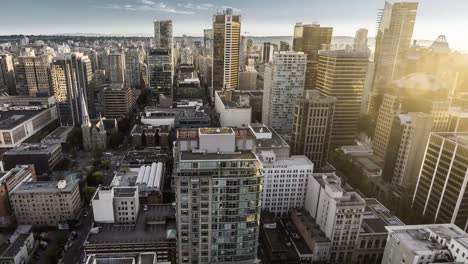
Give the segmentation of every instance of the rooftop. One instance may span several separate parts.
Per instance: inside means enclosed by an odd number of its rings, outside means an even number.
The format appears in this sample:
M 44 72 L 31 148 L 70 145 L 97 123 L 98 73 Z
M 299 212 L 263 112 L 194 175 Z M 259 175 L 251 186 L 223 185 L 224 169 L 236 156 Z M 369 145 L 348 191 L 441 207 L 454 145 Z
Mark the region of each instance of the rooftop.
M 25 225 L 21 225 L 23 226 L 18 226 L 16 230 L 12 233 L 3 232 L 0 235 L 0 257 L 6 257 L 11 258 L 15 256 L 24 245 L 31 233 L 31 226 Z
M 1 111 L 0 114 L 0 130 L 6 130 L 11 129 L 23 123 L 44 111 L 49 109 L 46 109 L 42 110 L 17 110 Z
M 65 126 L 60 126 L 47 136 L 43 139 L 42 138 L 41 143 L 55 142 L 60 143 L 65 143 L 68 135 L 73 129 L 73 127 Z
M 366 204 L 365 210 L 363 216 L 362 229 L 361 233 L 387 233 L 386 226 L 401 226 L 405 224 L 394 215 L 384 206 L 375 198 L 365 198 Z
M 434 132 L 433 134 L 447 139 L 454 142 L 462 145 L 466 147 L 468 147 L 468 133 L 464 132 L 460 133 L 450 133 L 438 132 Z
M 12 195 L 23 194 L 27 194 L 48 193 L 52 194 L 59 193 L 70 192 L 77 186 L 79 181 L 75 180 L 76 181 L 59 181 L 29 182 L 25 182 L 18 186 L 12 193 Z M 65 186 L 61 185 L 65 182 Z
M 256 158 L 255 154 L 249 151 L 230 153 L 196 153 L 184 151 L 181 154 L 181 155 L 180 159 L 184 161 L 208 160 L 255 160 Z
M 123 226 L 111 224 L 96 224 L 96 226 L 101 228 L 98 234 L 94 234 L 90 233 L 85 244 L 107 244 L 111 243 L 118 244 L 134 243 L 157 242 L 162 242 L 170 240 L 175 240 L 176 221 L 175 218 L 175 208 L 169 204 L 159 204 L 157 205 L 148 205 L 148 210 L 139 210 L 139 214 L 136 225 Z
M 400 243 L 404 244 L 407 248 L 415 253 L 421 252 L 421 254 L 425 254 L 424 252 L 442 249 L 446 246 L 441 244 L 436 240 L 429 238 L 436 236 L 449 240 L 455 240 L 468 249 L 468 234 L 453 224 L 435 224 L 433 225 L 424 225 L 402 226 L 398 226 L 386 227 L 386 229 L 399 239 Z
M 22 155 L 41 154 L 48 154 L 52 152 L 58 150 L 56 149 L 61 148 L 61 144 L 56 143 L 48 144 L 31 144 L 23 143 L 10 150 L 9 150 L 3 154 L 5 155 L 16 155 L 20 154 Z

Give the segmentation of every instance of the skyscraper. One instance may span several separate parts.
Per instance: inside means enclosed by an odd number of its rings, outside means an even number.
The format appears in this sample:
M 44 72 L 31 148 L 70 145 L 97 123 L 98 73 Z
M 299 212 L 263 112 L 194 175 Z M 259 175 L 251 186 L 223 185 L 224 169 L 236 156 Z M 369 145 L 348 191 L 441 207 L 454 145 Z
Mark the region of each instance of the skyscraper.
M 304 92 L 304 97 L 298 100 L 295 105 L 294 112 L 293 127 L 291 137 L 291 152 L 295 155 L 306 155 L 313 163 L 315 168 L 319 169 L 326 164 L 328 158 L 328 154 L 332 129 L 336 99 L 328 96 L 321 96 L 317 90 L 308 90 Z
M 149 85 L 150 87 L 156 95 L 163 95 L 168 98 L 173 98 L 173 85 L 174 67 L 173 63 L 171 50 L 166 48 L 158 48 L 150 50 L 148 56 L 149 78 Z
M 291 133 L 293 125 L 293 114 L 294 106 L 298 98 L 302 96 L 304 89 L 304 85 L 306 70 L 306 55 L 302 52 L 288 51 L 290 52 L 278 52 L 274 53 L 272 62 L 266 65 L 265 70 L 264 85 L 263 108 L 263 113 L 262 120 L 266 125 L 271 127 L 279 133 Z
M 213 29 L 204 29 L 204 37 L 203 41 L 204 47 L 204 55 L 208 55 L 211 56 L 213 51 Z
M 87 57 L 80 53 L 71 53 L 67 54 L 62 54 L 54 58 L 52 64 L 51 73 L 52 85 L 59 115 L 60 122 L 62 126 L 76 126 L 81 124 L 82 112 L 82 96 L 88 103 L 87 93 L 89 93 L 89 89 L 87 85 L 91 74 L 91 63 Z
M 140 81 L 142 77 L 142 69 L 144 66 L 144 53 L 140 47 L 129 47 L 125 52 L 125 56 L 126 82 L 129 87 L 134 89 L 140 87 Z
M 336 101 L 331 138 L 331 143 L 339 145 L 352 144 L 357 134 L 361 103 L 368 64 L 368 52 L 362 51 L 355 51 L 348 49 L 346 50 L 336 50 L 330 51 L 324 50 L 319 53 L 316 88 L 322 95 L 335 97 Z
M 255 146 L 255 137 L 249 128 L 234 129 L 230 128 L 202 128 L 178 130 L 174 148 L 174 168 L 173 173 L 176 197 L 178 243 L 177 258 L 180 263 L 230 263 L 247 264 L 256 263 L 259 234 L 259 226 L 261 206 L 262 184 L 263 175 L 260 163 L 253 150 Z
M 23 95 L 27 95 L 34 96 L 39 93 L 42 94 L 51 94 L 50 87 L 50 58 L 46 55 L 37 56 L 19 57 L 18 62 L 15 66 L 16 84 L 16 89 L 18 94 Z
M 172 20 L 166 20 L 164 21 L 154 21 L 154 32 L 155 44 L 155 48 L 158 48 L 173 49 L 173 27 Z
M 322 47 L 324 45 L 330 45 L 331 43 L 333 28 L 329 27 L 322 27 L 317 24 L 310 24 L 308 25 L 303 25 L 303 31 L 302 38 L 301 42 L 302 50 L 307 56 L 307 69 L 305 85 L 305 89 L 307 90 L 316 88 L 316 84 L 318 61 L 318 52 Z
M 276 51 L 278 51 L 278 45 L 268 42 L 264 42 L 262 48 L 262 59 L 263 63 L 270 63 L 273 57 L 273 53 Z
M 419 174 L 420 168 L 424 155 L 424 151 L 432 128 L 433 118 L 430 114 L 409 112 L 408 114 L 399 114 L 394 117 L 394 123 L 391 129 L 390 134 L 389 147 L 388 145 L 384 167 L 382 173 L 383 177 L 386 181 L 391 182 L 393 186 L 413 191 L 417 181 L 417 175 Z
M 233 10 L 229 8 L 226 8 L 223 13 L 220 13 L 213 16 L 213 78 L 212 78 L 214 90 L 230 89 L 236 89 L 238 86 L 239 58 L 240 54 L 240 43 L 241 21 L 241 15 L 233 15 Z
M 415 192 L 414 193 L 412 206 L 416 210 L 421 213 L 428 222 L 435 223 L 453 223 L 465 231 L 468 229 L 468 192 L 467 188 L 468 178 L 468 133 L 431 133 L 426 149 Z
M 418 2 L 399 2 L 393 3 L 389 2 L 385 2 L 385 6 L 380 15 L 379 20 L 379 25 L 377 34 L 374 59 L 375 65 L 374 82 L 370 100 L 371 99 L 369 112 L 374 113 L 378 112 L 378 106 L 376 102 L 379 93 L 388 85 L 390 81 L 401 78 L 401 70 L 403 66 L 410 47 L 415 21 Z
M 297 22 L 294 27 L 293 44 L 293 51 L 302 51 L 302 46 L 303 28 L 303 23 L 301 22 Z
M 386 155 L 389 144 L 392 127 L 394 123 L 394 119 L 396 115 L 411 112 L 420 112 L 430 114 L 433 118 L 432 131 L 446 131 L 448 124 L 449 117 L 448 112 L 449 106 L 448 91 L 442 83 L 430 75 L 418 74 L 412 74 L 397 81 L 392 84 L 392 89 L 388 90 L 383 96 L 382 102 L 378 113 L 374 135 L 373 144 L 373 150 L 375 155 L 382 160 L 386 160 Z
M 16 93 L 15 80 L 15 74 L 14 70 L 13 57 L 9 54 L 0 54 L 0 93 L 7 92 L 11 94 L 12 94 Z
M 366 28 L 362 28 L 358 30 L 357 29 L 354 39 L 354 43 L 353 48 L 356 50 L 367 50 L 368 48 L 368 31 Z
M 111 83 L 125 83 L 126 79 L 126 70 L 125 55 L 124 50 L 120 49 L 118 50 L 112 50 L 108 56 L 108 73 L 109 79 Z

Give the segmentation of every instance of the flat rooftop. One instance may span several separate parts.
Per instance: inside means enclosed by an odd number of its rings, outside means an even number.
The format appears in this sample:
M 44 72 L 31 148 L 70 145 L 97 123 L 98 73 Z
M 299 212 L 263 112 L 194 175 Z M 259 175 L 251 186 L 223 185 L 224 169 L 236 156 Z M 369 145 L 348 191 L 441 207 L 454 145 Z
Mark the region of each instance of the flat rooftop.
M 181 158 L 180 156 L 181 161 L 187 161 L 208 160 L 255 160 L 257 156 L 253 153 L 249 151 L 238 152 L 232 153 L 197 153 L 187 152 L 183 151 L 185 152 L 181 152 Z
M 175 240 L 176 230 L 175 208 L 169 204 L 161 204 L 157 205 L 148 205 L 148 211 L 140 210 L 136 225 L 129 225 L 99 224 L 94 224 L 100 228 L 99 234 L 94 234 L 90 233 L 85 244 L 107 244 L 112 243 L 119 244 L 134 243 L 157 242 L 162 242 L 170 240 Z
M 122 165 L 133 167 L 137 166 L 138 167 L 139 167 L 144 164 L 150 164 L 154 162 L 162 162 L 164 165 L 168 158 L 168 154 L 162 151 L 155 150 L 151 149 L 152 150 L 141 150 L 129 151 L 125 156 L 122 161 Z
M 12 193 L 13 194 L 27 194 L 44 193 L 48 193 L 52 194 L 56 193 L 71 192 L 78 184 L 78 180 L 74 180 L 76 181 L 66 181 L 66 183 L 65 187 L 60 189 L 57 186 L 59 182 L 58 181 L 28 182 L 23 183 L 18 186 Z
M 2 155 L 21 155 L 42 154 L 48 154 L 58 149 L 59 148 L 61 148 L 61 144 L 57 143 L 48 144 L 44 143 L 40 144 L 32 144 L 22 143 L 14 148 L 9 150 Z
M 61 126 L 59 127 L 48 135 L 43 139 L 41 141 L 42 143 L 46 143 L 50 141 L 57 141 L 61 143 L 65 143 L 68 135 L 73 129 L 73 127 L 65 126 Z
M 313 164 L 306 156 L 300 155 L 295 155 L 287 158 L 277 157 L 275 161 L 274 162 L 264 163 L 264 167 L 268 167 L 269 165 L 273 165 L 277 166 L 278 165 L 297 166 L 308 165 L 313 166 Z
M 234 134 L 234 130 L 231 128 L 200 128 L 199 130 L 199 134 L 203 135 L 204 134 L 208 135 L 213 134 Z
M 463 145 L 466 147 L 468 147 L 468 133 L 445 133 L 441 132 L 439 133 L 433 133 L 435 134 L 442 137 L 452 141 L 459 144 Z
M 48 110 L 49 109 L 44 109 L 42 110 L 17 110 L 1 111 L 0 114 L 0 130 L 8 130 L 13 128 L 23 123 L 44 111 Z

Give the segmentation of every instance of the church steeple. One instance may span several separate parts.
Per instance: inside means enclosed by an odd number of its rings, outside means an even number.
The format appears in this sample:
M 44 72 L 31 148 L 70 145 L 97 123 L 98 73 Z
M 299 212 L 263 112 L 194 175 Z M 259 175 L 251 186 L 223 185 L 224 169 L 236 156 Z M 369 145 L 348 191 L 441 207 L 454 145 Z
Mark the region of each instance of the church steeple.
M 86 101 L 82 93 L 81 95 L 81 99 L 82 117 L 82 125 L 84 126 L 91 127 L 91 124 L 88 112 L 88 109 Z

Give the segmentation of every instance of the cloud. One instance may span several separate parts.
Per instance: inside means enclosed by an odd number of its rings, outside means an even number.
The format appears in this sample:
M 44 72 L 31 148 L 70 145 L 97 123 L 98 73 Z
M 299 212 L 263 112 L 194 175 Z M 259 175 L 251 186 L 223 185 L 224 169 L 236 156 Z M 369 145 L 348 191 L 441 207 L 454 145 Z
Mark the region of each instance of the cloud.
M 157 2 L 149 0 L 140 0 L 139 3 L 134 5 L 130 4 L 109 4 L 102 6 L 96 6 L 99 8 L 112 9 L 132 11 L 159 11 L 168 13 L 181 14 L 194 14 L 195 12 L 187 10 L 181 10 L 170 7 L 166 4 L 162 2 L 157 3 Z

